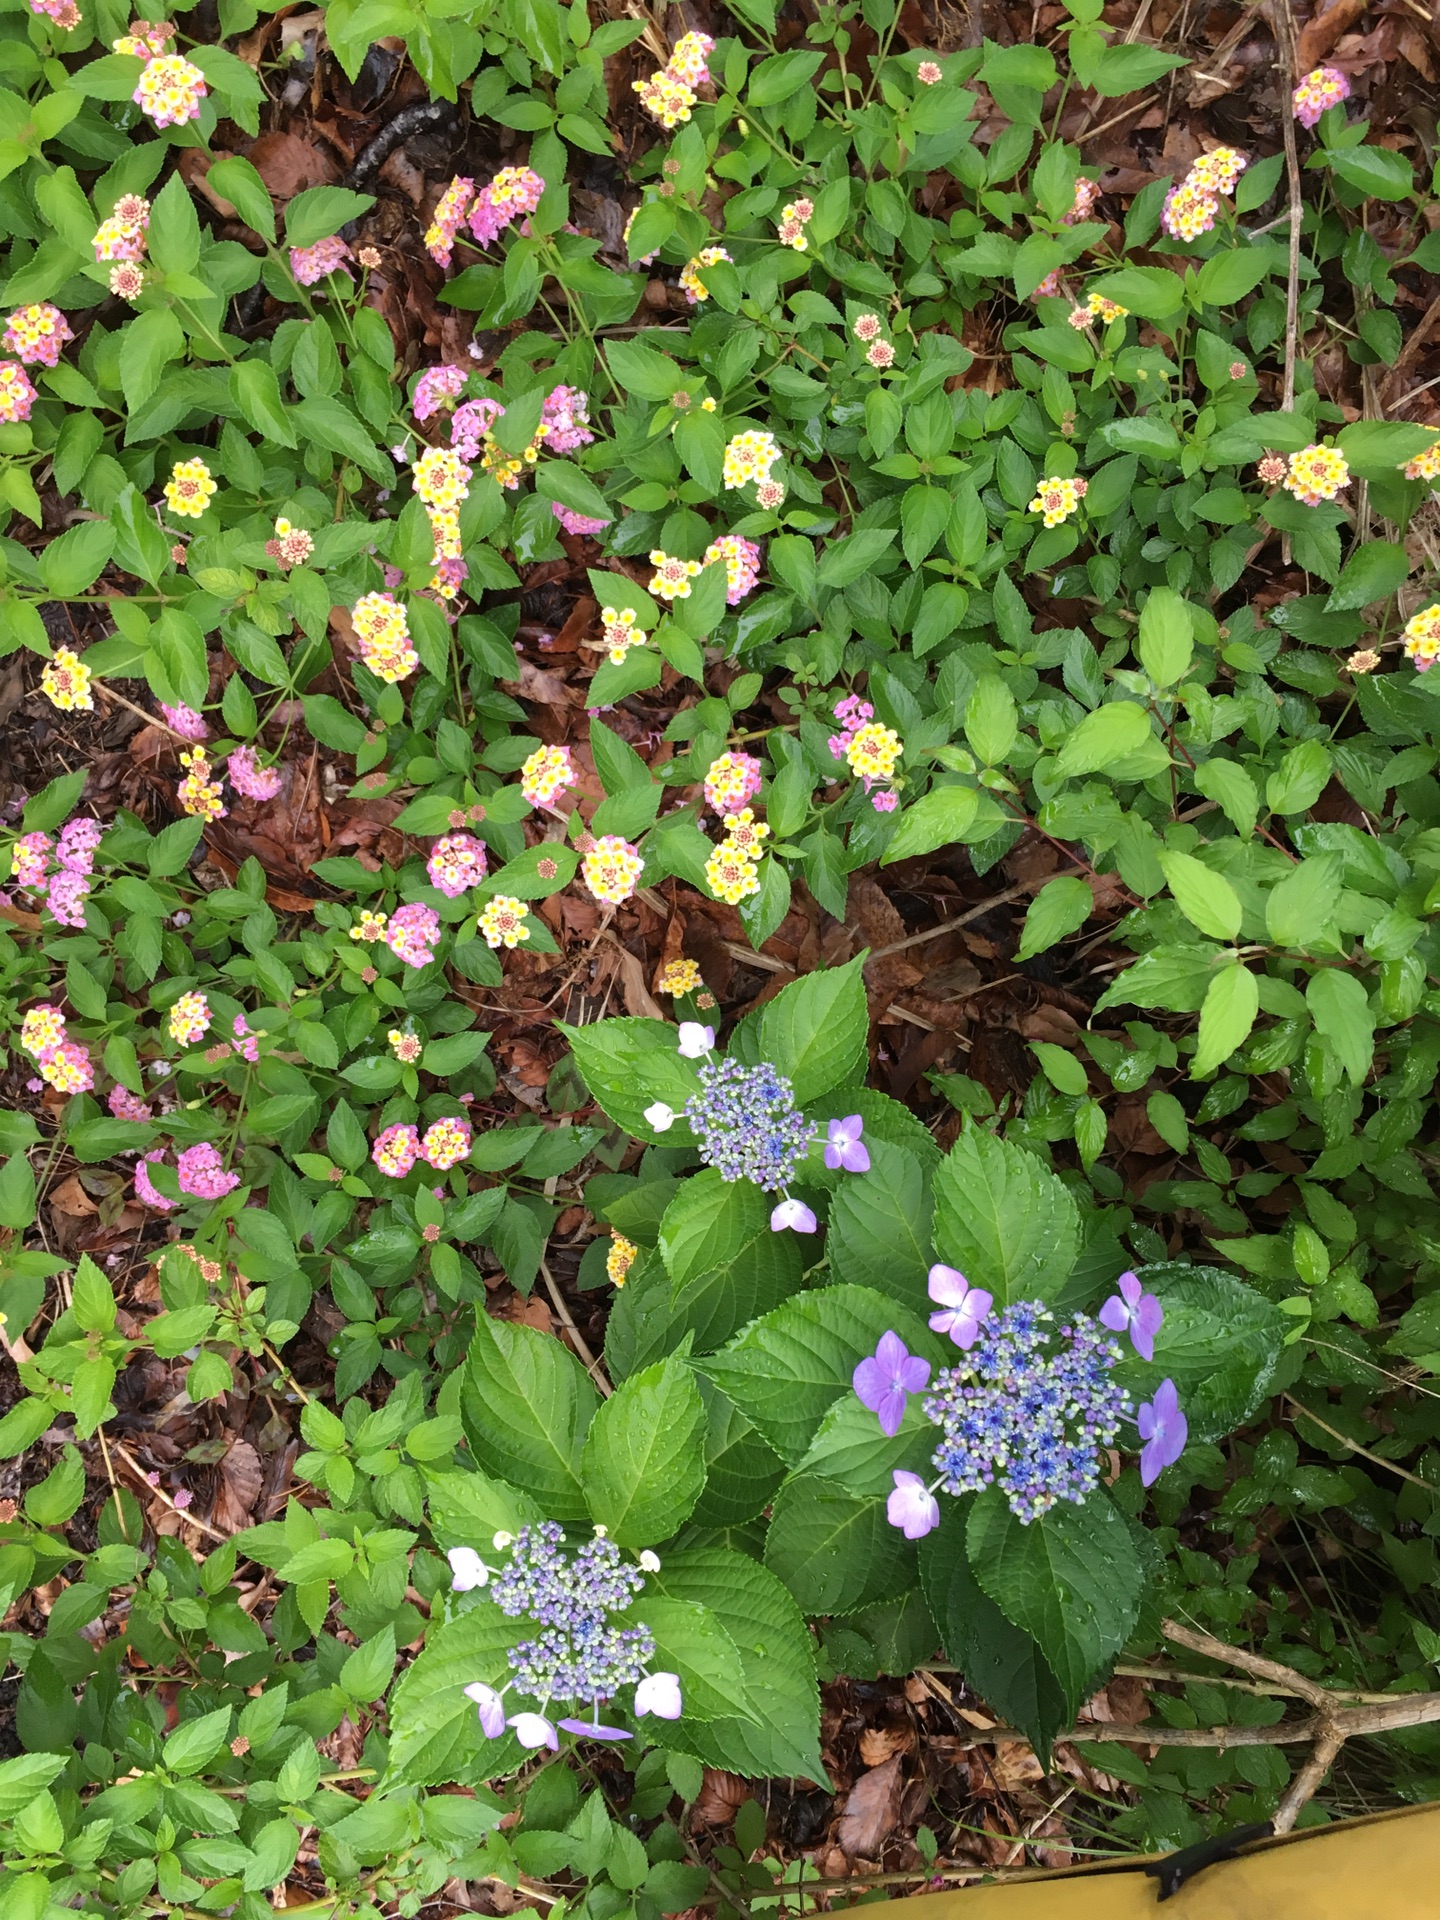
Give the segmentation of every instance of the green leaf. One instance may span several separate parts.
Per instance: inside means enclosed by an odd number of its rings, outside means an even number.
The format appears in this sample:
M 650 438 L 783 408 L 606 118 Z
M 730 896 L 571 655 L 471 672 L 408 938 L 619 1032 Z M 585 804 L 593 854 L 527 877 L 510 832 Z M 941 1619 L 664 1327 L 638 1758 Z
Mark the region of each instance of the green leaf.
M 643 1018 L 619 1017 L 579 1028 L 556 1022 L 572 1050 L 577 1067 L 589 1091 L 608 1117 L 632 1136 L 652 1143 L 678 1147 L 693 1142 L 687 1122 L 679 1117 L 666 1132 L 657 1132 L 644 1117 L 644 1109 L 658 1101 L 669 1105 L 678 1116 L 699 1085 L 694 1063 L 679 1056 L 677 1029 L 666 1022 Z
M 550 1517 L 565 1524 L 588 1518 L 588 1505 L 577 1469 L 584 1438 L 596 1408 L 597 1393 L 581 1365 L 560 1342 L 524 1325 L 493 1321 L 481 1313 L 466 1358 L 459 1405 L 471 1448 L 481 1467 L 534 1495 Z
M 45 1790 L 63 1769 L 69 1756 L 49 1752 L 24 1754 L 0 1762 L 0 1818 L 9 1818 L 21 1811 L 39 1794 Z
M 1057 758 L 1057 771 L 1061 776 L 1070 777 L 1102 771 L 1146 745 L 1152 738 L 1151 719 L 1145 708 L 1131 700 L 1117 700 L 1086 714 L 1066 740 Z
M 874 1350 L 883 1332 L 893 1328 L 913 1351 L 934 1354 L 940 1350 L 922 1321 L 892 1301 L 871 1290 L 851 1285 L 834 1285 L 794 1298 L 744 1329 L 720 1354 L 697 1364 L 720 1387 L 782 1458 L 796 1466 L 804 1456 L 826 1410 L 850 1390 L 854 1367 Z
M 191 274 L 198 264 L 200 253 L 200 232 L 194 205 L 184 180 L 178 171 L 173 174 L 153 200 L 147 234 L 150 259 L 162 273 Z
M 833 1615 L 852 1612 L 899 1590 L 904 1583 L 901 1570 L 907 1549 L 903 1535 L 889 1524 L 883 1498 L 859 1493 L 850 1485 L 805 1472 L 788 1481 L 775 1500 L 766 1541 L 766 1566 L 783 1581 L 804 1613 Z M 871 1428 L 879 1428 L 872 1414 L 865 1414 Z
M 289 410 L 282 401 L 275 372 L 267 359 L 246 359 L 232 365 L 229 378 L 230 396 L 243 418 L 264 440 L 271 440 L 284 447 L 293 448 L 297 445 L 296 432 Z
M 1017 734 L 1017 710 L 1014 695 L 998 673 L 982 673 L 976 682 L 966 706 L 964 724 L 967 741 L 980 760 L 989 768 L 1003 766 L 1014 744 Z
M 602 493 L 582 470 L 571 461 L 549 460 L 538 465 L 535 471 L 536 491 L 541 498 L 556 502 L 590 518 L 608 522 L 616 517 Z
M 1000 818 L 998 807 L 978 790 L 954 783 L 936 786 L 905 810 L 881 857 L 882 866 L 921 855 L 955 843 L 974 843 L 993 832 Z
M 1269 1395 L 1290 1323 L 1275 1302 L 1222 1269 L 1166 1262 L 1137 1269 L 1142 1285 L 1160 1301 L 1164 1318 L 1156 1336 L 1154 1361 L 1146 1363 L 1128 1351 L 1118 1376 L 1135 1400 L 1149 1399 L 1166 1376 L 1174 1380 L 1192 1441 L 1217 1441 L 1250 1421 Z
M 1169 586 L 1155 586 L 1140 612 L 1138 655 L 1146 672 L 1157 687 L 1169 687 L 1183 679 L 1190 666 L 1193 653 L 1193 620 L 1187 603 Z
M 1402 585 L 1409 576 L 1411 564 L 1408 554 L 1401 544 L 1372 539 L 1356 549 L 1347 561 L 1325 604 L 1326 612 L 1357 610 L 1386 599 Z
M 989 1487 L 975 1498 L 966 1527 L 967 1554 L 976 1581 L 1010 1621 L 1039 1644 L 1063 1689 L 1071 1715 L 1108 1670 L 1138 1621 L 1146 1576 L 1128 1526 L 1108 1496 L 1097 1489 L 1080 1506 L 1063 1501 L 1026 1526 L 1015 1517 L 999 1487 Z
M 978 1694 L 1009 1723 L 1023 1729 L 1042 1756 L 1048 1755 L 1049 1740 L 1070 1719 L 1062 1687 L 1036 1641 L 1009 1620 L 978 1584 L 968 1558 L 962 1516 L 958 1512 L 920 1543 L 920 1572 L 925 1595 L 940 1630 L 946 1652 Z
M 1312 807 L 1329 781 L 1333 764 L 1330 752 L 1318 741 L 1308 739 L 1287 752 L 1276 771 L 1268 777 L 1266 787 L 1266 803 L 1272 811 L 1285 814 L 1304 812 Z
M 1343 866 L 1340 854 L 1329 852 L 1312 855 L 1298 863 L 1266 897 L 1266 925 L 1270 940 L 1280 946 L 1308 949 L 1317 943 L 1334 944 L 1335 919 L 1341 897 Z
M 837 1184 L 831 1205 L 828 1240 L 831 1270 L 835 1280 L 875 1289 L 914 1309 L 923 1301 L 932 1252 L 925 1228 L 932 1212 L 928 1185 L 920 1160 L 912 1153 L 866 1132 L 864 1140 L 871 1157 L 871 1171 L 862 1175 L 845 1174 Z
M 1250 839 L 1259 815 L 1259 796 L 1253 779 L 1244 769 L 1231 761 L 1216 758 L 1201 763 L 1192 774 L 1193 784 L 1203 796 L 1214 801 L 1243 839 Z
M 1370 197 L 1387 201 L 1400 201 L 1414 193 L 1414 172 L 1410 160 L 1401 153 L 1369 144 L 1344 149 L 1324 150 L 1320 156 L 1341 179 Z
M 82 1255 L 73 1275 L 72 1286 L 72 1309 L 78 1326 L 85 1332 L 105 1333 L 115 1326 L 117 1307 L 112 1286 L 88 1255 Z
M 241 219 L 254 231 L 273 244 L 276 237 L 275 211 L 268 188 L 252 163 L 237 156 L 225 155 L 212 164 L 206 177 L 210 187 L 234 206 Z
M 1276 250 L 1249 242 L 1230 251 L 1216 254 L 1202 264 L 1193 284 L 1193 298 L 1196 305 L 1220 306 L 1233 304 L 1255 289 L 1276 265 Z
M 1184 284 L 1179 275 L 1167 269 L 1131 266 L 1106 275 L 1088 285 L 1087 291 L 1096 292 L 1143 318 L 1163 322 L 1178 313 L 1184 304 Z M 1129 448 L 1136 451 L 1149 449 Z
M 630 1609 L 630 1617 L 648 1627 L 655 1639 L 654 1669 L 674 1671 L 680 1679 L 684 1718 L 688 1721 L 709 1721 L 720 1717 L 758 1723 L 759 1716 L 735 1642 L 708 1601 L 682 1599 L 649 1589 Z
M 1220 967 L 1211 980 L 1201 1009 L 1196 1050 L 1191 1063 L 1191 1077 L 1205 1077 L 1226 1063 L 1250 1034 L 1259 1008 L 1259 987 L 1256 975 L 1239 961 Z
M 792 1081 L 796 1104 L 802 1107 L 850 1079 L 862 1077 L 867 1054 L 869 1015 L 862 970 L 864 953 L 842 966 L 818 971 L 791 983 L 761 1009 L 757 1035 L 759 1057 L 772 1063 Z
M 666 1739 L 667 1746 L 692 1753 L 712 1766 L 734 1770 L 749 1778 L 802 1777 L 829 1787 L 819 1748 L 819 1701 L 811 1634 L 788 1592 L 774 1575 L 746 1554 L 719 1547 L 702 1547 L 668 1557 L 650 1584 L 665 1594 L 706 1604 L 738 1648 L 747 1685 L 764 1710 L 758 1722 L 721 1717 L 698 1726 L 684 1719 Z M 644 1595 L 636 1610 L 644 1614 Z
M 670 1538 L 689 1516 L 705 1484 L 704 1444 L 706 1412 L 689 1366 L 674 1356 L 629 1377 L 599 1409 L 590 1425 L 580 1469 L 592 1515 L 620 1545 L 637 1549 L 653 1547 Z
M 1318 1033 L 1341 1062 L 1352 1084 L 1360 1087 L 1370 1070 L 1374 1055 L 1375 1016 L 1362 983 L 1356 976 L 1337 967 L 1319 968 L 1308 981 L 1304 994 Z
M 344 1661 L 339 1674 L 339 1686 L 353 1700 L 366 1703 L 379 1699 L 387 1689 L 394 1672 L 396 1657 L 394 1629 L 387 1624 L 376 1634 L 362 1642 Z
M 488 1741 L 480 1730 L 476 1709 L 462 1689 L 474 1681 L 500 1688 L 512 1677 L 506 1652 L 530 1630 L 526 1622 L 508 1618 L 484 1596 L 477 1605 L 428 1629 L 422 1651 L 404 1671 L 390 1698 L 388 1712 L 389 1736 L 386 1785 L 438 1784 L 458 1781 L 478 1783 L 516 1768 L 524 1754 L 512 1734 Z
M 1077 1206 L 1067 1187 L 1033 1154 L 972 1124 L 962 1134 L 935 1176 L 934 1240 L 940 1259 L 962 1271 L 971 1284 L 991 1292 L 1001 1307 L 1020 1299 L 1053 1300 L 1068 1280 L 1079 1250 L 1080 1236 Z
M 761 62 L 751 75 L 747 92 L 748 104 L 756 108 L 788 102 L 808 85 L 825 58 L 824 53 L 798 49 L 774 55 Z
M 36 1218 L 36 1181 L 29 1160 L 23 1152 L 11 1151 L 0 1169 L 0 1226 L 18 1230 L 30 1228 Z
M 232 1710 L 227 1706 L 181 1723 L 165 1742 L 163 1750 L 163 1765 L 171 1772 L 183 1777 L 199 1773 L 213 1761 L 228 1742 Z
M 1203 933 L 1217 940 L 1234 940 L 1239 934 L 1242 916 L 1241 901 L 1232 884 L 1222 875 L 1213 871 L 1192 855 L 1162 848 L 1159 859 L 1171 892 L 1185 917 Z
M 375 443 L 371 433 L 348 407 L 339 400 L 315 393 L 299 401 L 292 410 L 293 424 L 300 437 L 352 461 L 382 486 L 394 486 L 395 471 L 388 457 Z
M 374 196 L 335 186 L 321 186 L 301 191 L 290 200 L 285 210 L 285 244 L 290 248 L 304 248 L 338 233 L 341 227 L 356 219 L 376 204 Z
M 1016 955 L 1017 962 L 1023 962 L 1052 947 L 1059 941 L 1083 926 L 1094 910 L 1094 896 L 1086 881 L 1076 876 L 1060 876 L 1048 882 L 1035 897 L 1027 912 L 1020 945 Z

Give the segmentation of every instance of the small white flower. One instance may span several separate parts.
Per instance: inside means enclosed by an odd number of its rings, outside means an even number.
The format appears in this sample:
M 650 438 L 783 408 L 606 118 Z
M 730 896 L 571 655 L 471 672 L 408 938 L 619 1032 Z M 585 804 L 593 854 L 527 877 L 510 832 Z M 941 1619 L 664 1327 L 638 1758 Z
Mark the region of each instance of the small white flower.
M 637 1715 L 652 1714 L 670 1720 L 679 1719 L 682 1711 L 681 1689 L 678 1676 L 669 1672 L 657 1672 L 645 1676 L 636 1688 L 634 1710 Z
M 698 1058 L 712 1050 L 715 1036 L 715 1028 L 695 1022 L 681 1022 L 678 1029 L 678 1050 L 681 1056 L 687 1058 Z
M 604 1539 L 608 1537 L 608 1527 L 601 1523 L 596 1523 L 593 1528 L 594 1536 L 599 1539 Z
M 653 1551 L 648 1549 L 641 1552 L 638 1557 L 638 1564 L 645 1572 L 659 1572 L 661 1565 L 659 1558 Z
M 477 1705 L 481 1727 L 487 1738 L 496 1738 L 503 1732 L 505 1724 L 504 1706 L 501 1694 L 486 1684 L 477 1682 L 466 1686 L 463 1693 Z
M 493 1535 L 492 1544 L 496 1550 L 502 1550 L 513 1544 L 515 1537 L 512 1533 L 505 1531 L 498 1531 Z
M 455 1592 L 466 1592 L 483 1587 L 488 1583 L 489 1569 L 476 1551 L 468 1547 L 459 1547 L 447 1551 L 447 1559 L 452 1571 L 452 1587 Z
M 644 1110 L 644 1118 L 649 1126 L 656 1132 L 666 1132 L 672 1125 L 675 1119 L 674 1110 L 666 1103 L 658 1101 Z

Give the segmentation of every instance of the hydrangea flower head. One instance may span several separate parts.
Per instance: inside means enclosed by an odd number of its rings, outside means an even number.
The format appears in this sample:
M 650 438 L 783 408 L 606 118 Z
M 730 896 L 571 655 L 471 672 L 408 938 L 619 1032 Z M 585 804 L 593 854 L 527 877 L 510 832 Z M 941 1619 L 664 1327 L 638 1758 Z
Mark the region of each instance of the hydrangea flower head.
M 706 1060 L 699 1069 L 699 1089 L 687 1102 L 683 1112 L 693 1131 L 701 1159 L 729 1182 L 746 1177 L 766 1192 L 783 1192 L 805 1158 L 816 1129 L 795 1106 L 793 1084 L 768 1062 L 749 1067 L 734 1059 Z
M 62 347 L 75 338 L 65 316 L 53 305 L 47 302 L 20 307 L 10 314 L 1 344 L 25 363 L 53 367 L 58 364 Z
M 83 710 L 94 711 L 94 700 L 91 691 L 92 672 L 69 647 L 58 647 L 42 670 L 41 689 L 52 705 L 63 711 Z
M 1340 490 L 1349 484 L 1350 471 L 1346 457 L 1337 449 L 1313 444 L 1290 455 L 1286 475 L 1281 486 L 1302 503 L 1313 506 L 1335 499 Z
M 1349 98 L 1351 91 L 1349 78 L 1335 67 L 1320 66 L 1307 73 L 1292 91 L 1292 114 L 1308 130 L 1316 125 L 1323 112 Z

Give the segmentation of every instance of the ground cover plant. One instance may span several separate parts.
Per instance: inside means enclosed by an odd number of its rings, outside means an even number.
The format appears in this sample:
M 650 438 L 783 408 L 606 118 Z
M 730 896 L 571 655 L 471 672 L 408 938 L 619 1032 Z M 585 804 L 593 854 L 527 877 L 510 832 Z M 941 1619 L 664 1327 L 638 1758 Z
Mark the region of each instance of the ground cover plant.
M 8 0 L 0 110 L 0 705 L 11 750 L 0 776 L 0 1644 L 0 1902 L 8 1915 L 545 1910 L 773 1913 L 1432 1797 L 1440 1776 L 1440 1212 L 1433 1198 L 1440 1033 L 1440 605 L 1437 182 L 1416 127 L 1433 118 L 1434 52 L 1413 9 L 1182 13 L 1074 0 L 1020 16 L 860 4 L 635 10 L 531 0 L 452 8 L 203 6 L 140 22 L 108 0 Z

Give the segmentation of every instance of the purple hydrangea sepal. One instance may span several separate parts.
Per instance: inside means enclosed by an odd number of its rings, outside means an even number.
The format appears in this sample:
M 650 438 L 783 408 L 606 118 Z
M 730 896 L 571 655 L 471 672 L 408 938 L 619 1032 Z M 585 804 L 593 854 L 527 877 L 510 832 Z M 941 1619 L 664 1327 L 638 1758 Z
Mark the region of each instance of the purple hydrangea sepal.
M 555 1726 L 542 1714 L 527 1711 L 511 1715 L 506 1723 L 514 1730 L 521 1745 L 529 1749 L 536 1749 L 546 1745 L 554 1751 L 559 1751 L 558 1733 Z
M 770 1230 L 777 1232 L 789 1229 L 804 1233 L 812 1233 L 817 1230 L 818 1222 L 813 1210 L 797 1199 L 785 1198 L 775 1206 L 770 1217 Z
M 852 1377 L 853 1387 L 862 1404 L 877 1415 L 882 1432 L 893 1438 L 903 1421 L 908 1394 L 921 1392 L 928 1384 L 931 1370 L 929 1362 L 920 1357 L 911 1355 L 900 1337 L 891 1330 L 880 1338 L 875 1355 L 864 1358 L 856 1367 Z
M 634 1710 L 637 1716 L 649 1714 L 669 1720 L 679 1719 L 682 1712 L 682 1696 L 679 1678 L 675 1673 L 662 1671 L 646 1675 L 637 1685 L 634 1700 Z
M 1188 1436 L 1188 1422 L 1178 1403 L 1178 1394 L 1173 1380 L 1165 1378 L 1156 1390 L 1153 1401 L 1142 1403 L 1137 1412 L 1137 1425 L 1143 1443 L 1140 1464 L 1142 1483 L 1147 1487 L 1154 1483 L 1162 1470 L 1178 1461 L 1185 1448 Z
M 938 1503 L 919 1475 L 899 1469 L 893 1471 L 894 1488 L 887 1500 L 887 1519 L 891 1525 L 902 1531 L 907 1539 L 915 1540 L 923 1537 L 939 1525 L 940 1517 Z
M 1157 1298 L 1145 1292 L 1135 1272 L 1126 1271 L 1118 1279 L 1119 1292 L 1107 1299 L 1100 1309 L 1098 1317 L 1105 1326 L 1118 1333 L 1128 1330 L 1135 1350 L 1146 1362 L 1153 1359 L 1154 1337 L 1163 1323 L 1163 1310 Z
M 843 1119 L 832 1119 L 828 1125 L 828 1136 L 824 1151 L 824 1162 L 828 1169 L 863 1173 L 869 1171 L 871 1163 L 868 1151 L 862 1142 L 863 1118 L 857 1114 Z
M 503 1733 L 506 1722 L 503 1699 L 500 1693 L 486 1684 L 477 1682 L 466 1686 L 463 1690 L 465 1695 L 477 1705 L 481 1728 L 487 1738 L 497 1738 Z
M 929 1269 L 928 1294 L 943 1310 L 929 1316 L 929 1325 L 932 1330 L 949 1336 L 954 1344 L 963 1349 L 969 1349 L 976 1339 L 981 1325 L 989 1314 L 993 1305 L 993 1295 L 983 1289 L 971 1287 L 962 1273 L 942 1263 L 937 1263 Z
M 603 1725 L 596 1721 L 590 1722 L 565 1717 L 557 1723 L 560 1728 L 579 1737 L 607 1741 L 625 1741 L 634 1737 L 628 1731 Z

